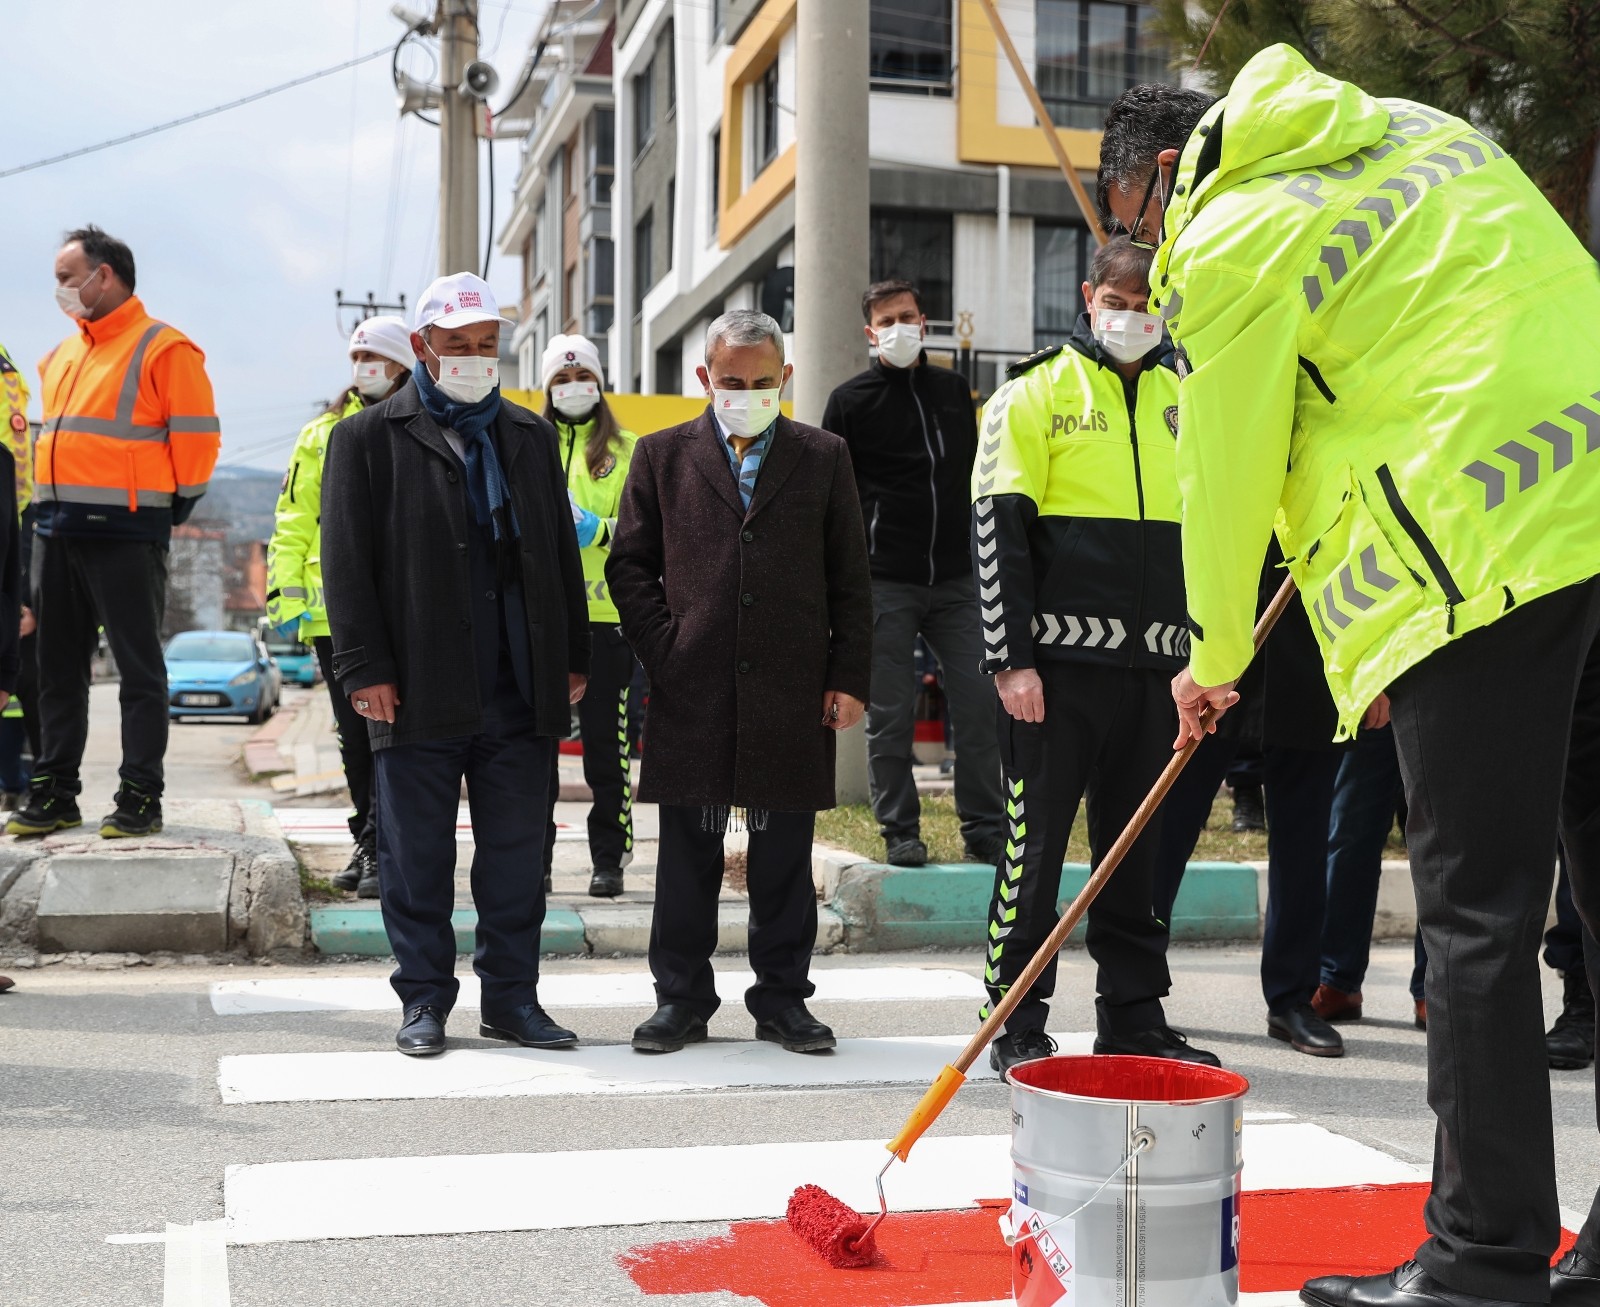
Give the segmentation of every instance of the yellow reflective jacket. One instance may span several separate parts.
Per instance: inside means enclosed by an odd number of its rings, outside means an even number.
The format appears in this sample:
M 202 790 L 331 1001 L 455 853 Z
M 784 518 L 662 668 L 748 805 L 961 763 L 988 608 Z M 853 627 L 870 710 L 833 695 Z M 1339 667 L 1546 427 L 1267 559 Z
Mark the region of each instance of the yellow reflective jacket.
M 973 473 L 972 546 L 988 672 L 1036 666 L 1037 660 L 1078 661 L 1175 671 L 1188 655 L 1175 468 L 1178 386 L 1168 345 L 1147 354 L 1137 375 L 1126 382 L 1094 340 L 1085 313 L 1067 346 L 1042 351 L 1008 368 L 1009 380 L 989 399 L 979 420 L 979 451 Z
M 1236 679 L 1249 661 L 1259 568 L 1274 526 L 1310 614 L 1345 736 L 1374 697 L 1431 652 L 1530 600 L 1600 572 L 1600 283 L 1595 262 L 1513 160 L 1467 122 L 1410 101 L 1384 100 L 1313 70 L 1295 50 L 1279 44 L 1254 56 L 1183 147 L 1153 275 L 1155 299 L 1179 347 L 1183 541 L 1196 680 L 1208 686 Z
M 267 615 L 274 627 L 299 620 L 299 638 L 307 642 L 330 633 L 324 602 L 321 563 L 321 481 L 328 440 L 334 426 L 344 418 L 362 410 L 366 404 L 359 392 L 352 389 L 341 408 L 319 416 L 302 429 L 290 459 L 277 503 L 274 530 L 268 546 Z
M 17 510 L 20 515 L 33 500 L 34 486 L 32 433 L 27 418 L 27 408 L 30 392 L 22 373 L 14 364 L 4 346 L 0 344 L 0 422 L 4 422 L 4 438 L 14 460 Z
M 574 424 L 555 412 L 552 417 L 558 436 L 558 451 L 565 470 L 570 493 L 578 505 L 602 518 L 599 530 L 592 542 L 580 550 L 590 622 L 616 625 L 620 615 L 611 599 L 605 578 L 605 563 L 608 558 L 622 492 L 638 437 L 633 433 L 621 430 L 603 462 L 598 476 L 591 473 L 585 454 L 585 445 L 595 426 L 594 419 Z

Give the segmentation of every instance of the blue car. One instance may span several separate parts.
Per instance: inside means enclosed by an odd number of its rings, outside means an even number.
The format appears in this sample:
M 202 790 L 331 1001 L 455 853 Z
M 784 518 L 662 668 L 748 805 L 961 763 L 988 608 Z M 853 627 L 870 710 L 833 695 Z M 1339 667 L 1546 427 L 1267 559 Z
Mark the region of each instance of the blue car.
M 268 631 L 262 637 L 271 658 L 277 665 L 284 682 L 305 687 L 312 687 L 321 679 L 320 668 L 315 653 L 307 644 L 295 639 L 286 639 L 276 632 Z
M 177 634 L 167 644 L 165 654 L 169 684 L 169 715 L 174 720 L 188 716 L 246 715 L 253 723 L 265 722 L 280 705 L 282 677 L 263 644 L 248 633 L 236 631 L 190 631 Z

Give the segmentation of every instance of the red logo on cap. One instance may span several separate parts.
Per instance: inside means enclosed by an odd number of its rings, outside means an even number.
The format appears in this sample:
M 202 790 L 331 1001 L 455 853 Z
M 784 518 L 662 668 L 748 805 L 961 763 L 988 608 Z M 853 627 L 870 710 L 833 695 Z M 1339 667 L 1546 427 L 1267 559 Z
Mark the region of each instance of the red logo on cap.
M 464 290 L 459 293 L 459 308 L 482 308 L 481 295 L 474 291 Z

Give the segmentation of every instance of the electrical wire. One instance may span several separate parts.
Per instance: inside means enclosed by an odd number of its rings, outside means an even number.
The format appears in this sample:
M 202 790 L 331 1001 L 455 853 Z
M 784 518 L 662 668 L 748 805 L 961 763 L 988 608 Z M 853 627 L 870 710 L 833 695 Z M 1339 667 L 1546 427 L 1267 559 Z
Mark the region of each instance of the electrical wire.
M 112 139 L 0 171 L 0 179 L 6 178 L 67 161 L 138 140 L 213 116 L 350 69 L 389 52 L 389 46 L 377 50 L 226 103 Z

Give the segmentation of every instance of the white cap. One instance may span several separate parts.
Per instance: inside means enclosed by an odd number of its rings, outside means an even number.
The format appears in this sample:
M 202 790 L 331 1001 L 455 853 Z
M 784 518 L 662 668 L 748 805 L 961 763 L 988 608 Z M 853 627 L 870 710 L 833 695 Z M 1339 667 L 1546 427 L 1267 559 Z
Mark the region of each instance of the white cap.
M 543 353 L 541 364 L 541 388 L 548 389 L 551 377 L 557 372 L 569 367 L 581 367 L 590 371 L 603 385 L 604 373 L 596 346 L 585 336 L 574 334 L 557 334 L 551 338 Z
M 352 356 L 359 351 L 368 351 L 409 368 L 416 362 L 415 355 L 410 343 L 410 330 L 401 318 L 391 316 L 380 315 L 367 318 L 355 328 L 349 343 L 349 352 Z
M 511 321 L 500 316 L 494 294 L 484 280 L 468 271 L 438 278 L 425 291 L 417 307 L 414 319 L 414 329 L 419 332 L 430 326 L 453 328 L 493 321 L 506 326 L 515 326 Z

